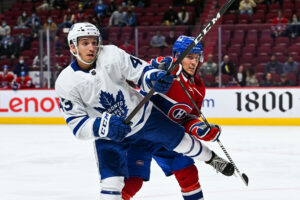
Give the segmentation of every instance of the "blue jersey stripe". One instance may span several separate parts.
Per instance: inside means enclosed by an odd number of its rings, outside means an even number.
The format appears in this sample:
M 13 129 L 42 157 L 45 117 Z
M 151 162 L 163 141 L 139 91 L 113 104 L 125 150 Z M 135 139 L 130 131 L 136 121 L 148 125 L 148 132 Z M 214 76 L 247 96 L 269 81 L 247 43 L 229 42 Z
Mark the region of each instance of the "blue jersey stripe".
M 121 192 L 115 191 L 113 191 L 101 190 L 101 193 L 104 194 L 118 195 L 121 195 Z
M 68 123 L 74 119 L 82 117 L 86 117 L 88 115 L 84 115 L 82 116 L 73 116 L 66 119 L 66 123 Z
M 148 66 L 147 66 L 143 69 L 143 73 L 141 75 L 139 80 L 138 81 L 138 85 L 141 86 L 142 84 L 142 82 L 144 78 L 144 74 L 148 71 L 153 69 L 154 68 L 150 65 Z
M 80 121 L 77 125 L 73 130 L 73 133 L 75 136 L 78 130 L 83 124 L 88 118 L 89 120 L 89 117 L 87 116 L 82 119 Z
M 200 146 L 199 152 L 196 154 L 192 156 L 189 157 L 195 157 L 199 155 L 200 155 L 200 154 L 202 151 L 202 145 L 200 141 L 196 140 L 196 142 L 198 142 Z
M 97 117 L 94 122 L 93 127 L 93 132 L 95 137 L 99 137 L 99 130 L 101 119 L 102 118 Z
M 190 148 L 189 151 L 188 151 L 182 154 L 186 154 L 185 155 L 190 153 L 194 148 L 195 141 L 192 137 L 193 136 L 189 135 L 190 136 L 192 140 L 192 143 Z
M 149 100 L 145 105 L 144 107 L 143 114 L 140 120 L 139 121 L 134 127 L 138 126 L 138 125 L 144 121 L 145 113 L 147 107 L 149 103 Z

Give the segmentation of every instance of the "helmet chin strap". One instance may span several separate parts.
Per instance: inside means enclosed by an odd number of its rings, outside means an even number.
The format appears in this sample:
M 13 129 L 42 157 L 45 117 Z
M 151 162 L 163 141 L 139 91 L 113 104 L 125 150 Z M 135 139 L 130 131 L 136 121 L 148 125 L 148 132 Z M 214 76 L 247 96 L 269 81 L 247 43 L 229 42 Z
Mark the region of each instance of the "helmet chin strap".
M 81 62 L 87 65 L 93 64 L 96 59 L 97 59 L 98 55 L 98 50 L 95 58 L 92 62 L 87 62 L 82 59 L 79 54 L 78 48 L 76 45 L 75 49 L 76 47 L 76 53 L 77 51 L 76 55 L 70 48 L 70 51 L 72 54 L 73 55 Z

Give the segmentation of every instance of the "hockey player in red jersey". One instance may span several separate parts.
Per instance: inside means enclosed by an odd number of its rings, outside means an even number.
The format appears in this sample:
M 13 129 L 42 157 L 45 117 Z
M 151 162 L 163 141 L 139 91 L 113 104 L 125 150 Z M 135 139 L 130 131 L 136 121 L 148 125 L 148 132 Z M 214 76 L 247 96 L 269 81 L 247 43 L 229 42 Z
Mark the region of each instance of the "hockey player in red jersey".
M 11 87 L 12 82 L 14 79 L 14 75 L 8 72 L 8 67 L 9 66 L 5 65 L 3 67 L 3 72 L 4 73 L 0 74 L 0 88 L 6 89 L 10 89 Z
M 181 188 L 183 199 L 188 200 L 199 200 L 203 199 L 203 195 L 198 176 L 198 172 L 192 159 L 174 152 L 168 151 L 162 147 L 152 146 L 146 143 L 140 142 L 129 147 L 128 156 L 128 164 L 130 177 L 125 181 L 125 185 L 122 192 L 122 196 L 124 200 L 128 200 L 136 194 L 142 186 L 143 182 L 149 180 L 150 172 L 150 165 L 152 156 L 167 176 L 174 174 Z M 208 141 L 216 141 L 220 134 L 220 126 L 213 124 L 209 127 L 199 119 L 199 114 L 177 80 L 175 80 L 170 89 L 166 94 L 158 94 L 153 96 L 151 100 L 161 111 L 171 119 L 185 127 L 186 132 L 201 140 Z M 174 74 L 178 74 L 178 77 L 188 90 L 191 96 L 195 101 L 200 109 L 205 95 L 205 86 L 201 79 L 195 75 L 199 63 L 202 58 L 202 48 L 201 44 L 197 44 L 182 61 L 180 66 L 175 70 Z M 193 42 L 194 38 L 185 36 L 180 36 L 173 45 L 173 55 L 175 58 L 169 57 L 160 57 L 151 60 L 151 64 L 158 67 L 165 62 L 170 63 L 175 59 Z M 206 163 L 211 165 L 219 172 L 227 176 L 233 175 L 234 171 L 233 165 L 215 154 L 214 151 L 204 153 L 211 154 L 211 158 Z

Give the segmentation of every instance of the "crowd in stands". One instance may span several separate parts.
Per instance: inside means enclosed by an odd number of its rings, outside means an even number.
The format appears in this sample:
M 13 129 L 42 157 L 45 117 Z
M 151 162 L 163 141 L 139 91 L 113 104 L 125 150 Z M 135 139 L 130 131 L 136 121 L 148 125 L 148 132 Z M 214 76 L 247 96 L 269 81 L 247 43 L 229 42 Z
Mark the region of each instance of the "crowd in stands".
M 244 64 L 240 64 L 237 68 L 233 63 L 228 55 L 225 55 L 219 67 L 213 59 L 213 54 L 209 54 L 207 57 L 207 61 L 203 63 L 199 69 L 198 75 L 204 79 L 206 85 L 210 87 L 219 87 L 219 85 L 215 82 L 219 83 L 218 76 L 218 72 L 220 68 L 223 82 L 221 86 L 232 87 L 256 87 L 260 86 L 265 87 L 275 87 L 296 86 L 298 81 L 297 80 L 297 76 L 299 72 L 300 67 L 298 62 L 296 62 L 291 54 L 286 61 L 287 62 L 282 63 L 277 60 L 276 55 L 271 55 L 270 59 L 265 68 L 265 71 L 260 73 L 256 74 L 253 67 L 245 68 Z
M 137 49 L 139 57 L 146 59 L 162 55 L 171 55 L 171 49 L 174 42 L 180 34 L 193 35 L 192 29 L 177 29 L 176 27 L 195 25 L 207 11 L 205 5 L 213 2 L 217 11 L 226 0 L 214 0 L 210 1 L 198 0 L 169 0 L 163 1 L 153 0 L 34 0 L 17 0 L 10 9 L 0 15 L 0 66 L 3 70 L 0 82 L 4 80 L 4 70 L 13 72 L 14 80 L 0 84 L 2 88 L 12 88 L 16 89 L 23 88 L 24 84 L 17 85 L 15 81 L 23 76 L 29 78 L 28 71 L 39 71 L 42 65 L 46 69 L 48 56 L 39 59 L 39 30 L 48 30 L 52 33 L 51 40 L 54 44 L 51 58 L 52 84 L 62 69 L 68 65 L 71 60 L 66 39 L 68 29 L 76 22 L 85 21 L 93 23 L 100 29 L 104 44 L 115 44 L 130 54 L 135 55 Z M 221 80 L 219 80 L 219 67 L 216 61 L 216 52 L 210 51 L 198 72 L 204 79 L 206 84 L 211 87 L 218 86 L 221 81 L 223 86 L 283 86 L 280 80 L 286 78 L 291 86 L 298 85 L 299 65 L 295 58 L 295 54 L 291 55 L 285 59 L 276 60 L 277 53 L 271 56 L 272 52 L 265 56 L 270 56 L 270 62 L 264 66 L 264 70 L 257 70 L 255 65 L 249 67 L 249 63 L 237 62 L 235 57 L 230 53 L 229 46 L 225 46 L 227 51 L 223 51 L 223 61 L 220 66 Z M 299 38 L 300 34 L 299 10 L 297 6 L 296 0 L 236 0 L 221 21 L 225 24 L 236 24 L 246 16 L 247 23 L 271 23 L 269 36 L 275 41 L 279 38 L 286 37 L 292 39 Z M 148 29 L 139 33 L 138 50 L 136 44 L 133 27 L 160 26 L 161 28 Z M 287 1 L 295 6 L 287 13 Z M 262 19 L 256 17 L 261 12 L 261 7 L 265 12 Z M 268 13 L 272 13 L 272 18 L 267 18 Z M 226 16 L 235 16 L 232 21 Z M 290 73 L 294 73 L 296 78 L 291 78 Z M 264 84 L 264 82 L 272 82 L 272 84 Z M 240 42 L 233 42 L 230 44 L 237 44 Z M 206 52 L 207 45 L 203 45 Z M 245 44 L 241 43 L 239 49 Z M 197 34 L 199 28 L 195 28 Z M 272 81 L 268 81 L 271 75 Z M 29 83 L 30 87 L 35 86 Z

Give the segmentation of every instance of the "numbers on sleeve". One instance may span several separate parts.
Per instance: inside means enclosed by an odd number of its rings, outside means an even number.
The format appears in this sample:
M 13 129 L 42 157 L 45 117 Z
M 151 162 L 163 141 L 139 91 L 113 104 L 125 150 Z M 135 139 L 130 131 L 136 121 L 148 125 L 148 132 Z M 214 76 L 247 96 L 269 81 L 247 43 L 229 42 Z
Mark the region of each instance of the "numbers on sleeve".
M 131 61 L 134 68 L 135 68 L 140 64 L 142 64 L 142 62 L 138 59 L 132 56 L 130 56 Z
M 61 110 L 65 112 L 65 111 L 69 111 L 72 110 L 73 106 L 72 102 L 69 100 L 65 100 L 64 98 L 60 98 L 60 106 Z

